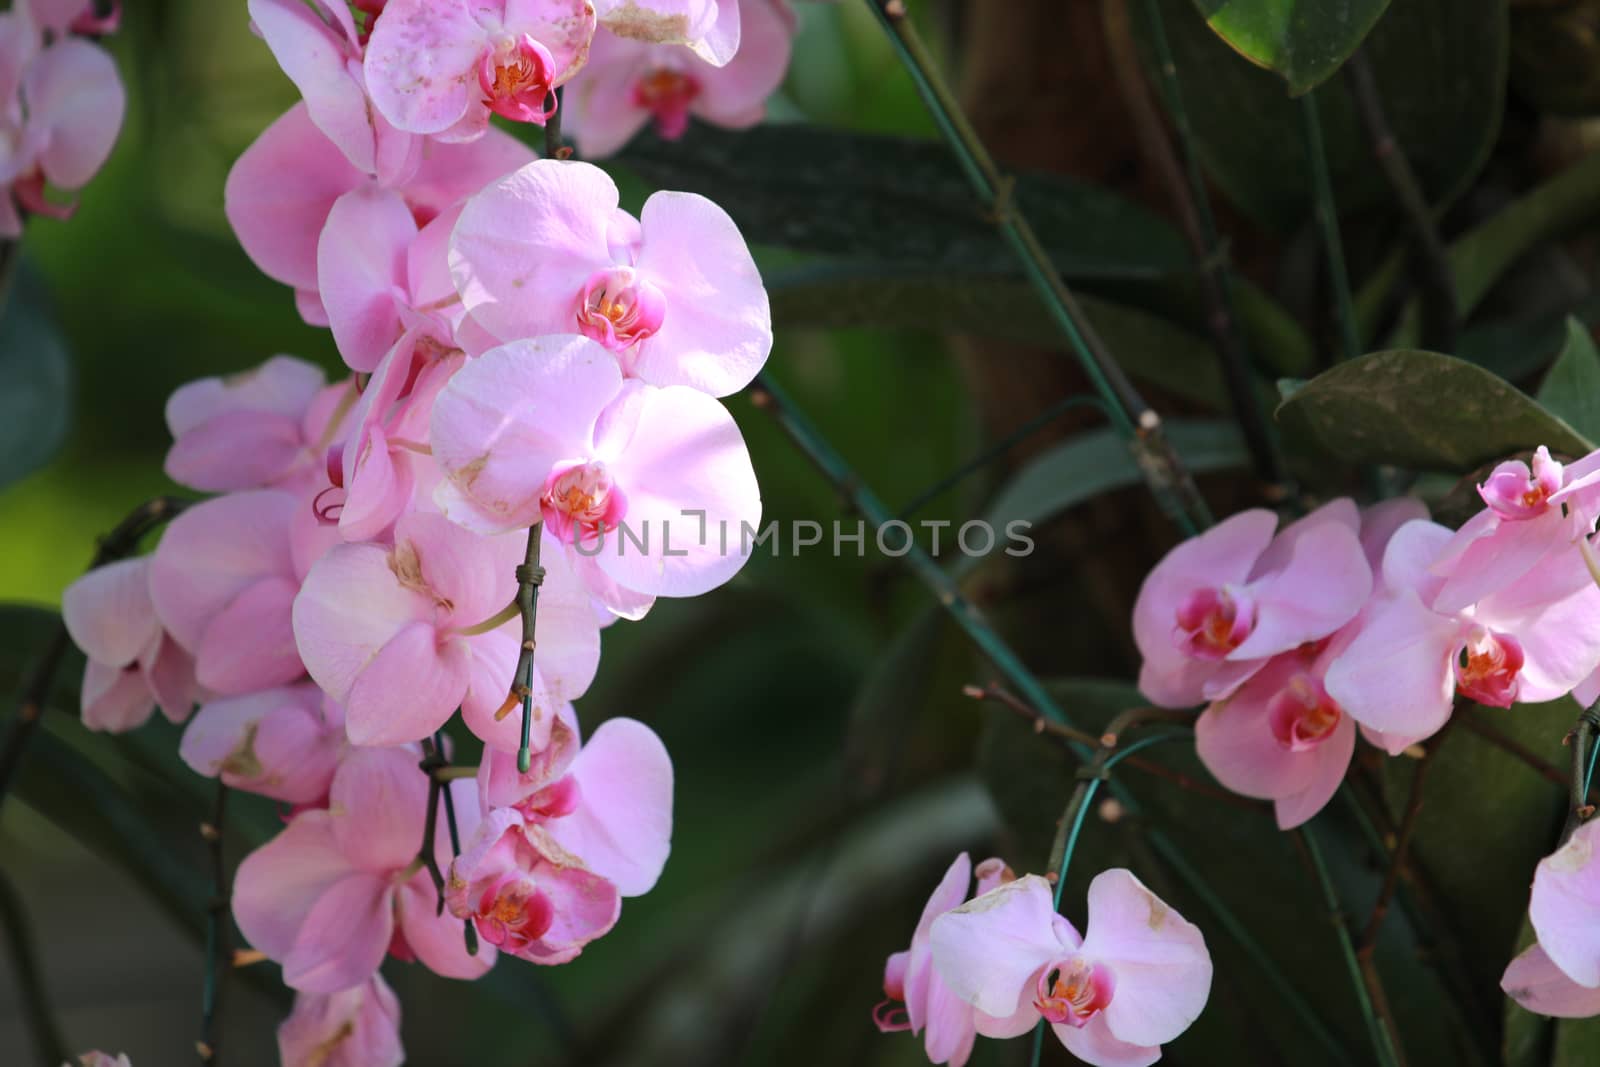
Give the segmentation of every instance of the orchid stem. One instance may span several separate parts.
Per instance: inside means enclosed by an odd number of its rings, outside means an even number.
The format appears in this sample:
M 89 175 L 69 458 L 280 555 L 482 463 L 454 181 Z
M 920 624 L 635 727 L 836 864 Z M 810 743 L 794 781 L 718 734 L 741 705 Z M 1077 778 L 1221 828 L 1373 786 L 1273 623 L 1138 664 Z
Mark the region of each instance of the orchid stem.
M 456 774 L 447 776 L 446 772 L 473 771 L 470 767 L 435 767 L 430 773 L 430 788 L 437 790 L 442 796 L 453 857 L 457 857 L 462 853 L 453 795 L 450 785 L 451 779 L 462 775 Z M 478 935 L 472 918 L 465 918 L 463 922 L 463 936 L 466 949 L 469 955 L 476 955 L 478 948 Z M 442 731 L 434 734 L 434 750 L 439 759 L 445 758 Z
M 1588 795 L 1595 764 L 1591 746 L 1600 749 L 1596 742 L 1600 733 L 1600 702 L 1583 711 L 1578 721 L 1565 740 L 1571 751 L 1570 801 L 1568 814 L 1559 843 L 1564 844 L 1580 826 L 1594 815 L 1595 807 L 1589 802 Z
M 1211 515 L 1191 476 L 1167 438 L 1159 415 L 1148 405 L 1102 343 L 1014 199 L 1014 180 L 1002 174 L 941 77 L 907 14 L 903 0 L 865 0 L 884 27 L 925 104 L 959 162 L 984 209 L 1018 259 L 1051 316 L 1067 340 L 1094 389 L 1106 403 L 1109 418 L 1137 455 L 1147 486 L 1165 513 L 1189 536 L 1211 523 Z
M 517 762 L 519 773 L 527 774 L 531 766 L 532 676 L 536 643 L 536 625 L 538 592 L 546 573 L 540 562 L 542 535 L 542 522 L 536 522 L 529 528 L 524 562 L 515 570 L 518 587 L 516 603 L 522 622 L 521 649 L 514 674 L 515 686 L 513 692 L 519 695 L 522 703 L 522 720 Z
M 56 632 L 24 684 L 13 724 L 0 751 L 0 805 L 4 802 L 25 750 L 48 704 L 55 675 L 72 642 L 63 622 L 58 623 Z M 100 540 L 88 569 L 93 570 L 131 553 L 145 534 L 179 514 L 189 505 L 188 501 L 172 497 L 158 497 L 140 505 Z
M 0 872 L 0 927 L 4 932 L 9 948 L 21 1001 L 43 1067 L 57 1067 L 68 1060 L 67 1047 L 52 1010 L 33 938 L 32 927 L 23 900 L 14 885 Z
M 1070 718 L 1006 642 L 963 595 L 955 581 L 924 550 L 908 537 L 902 560 L 1000 674 L 1048 721 L 1072 728 Z M 801 411 L 797 409 L 769 374 L 761 373 L 751 391 L 752 404 L 768 410 L 797 447 L 877 533 L 895 516 Z M 1259 967 L 1268 982 L 1318 1041 L 1327 1046 L 1341 1062 L 1347 1059 L 1340 1044 L 1242 922 L 1210 888 L 1174 842 L 1153 827 L 1145 832 L 1149 843 Z M 1116 781 L 1109 787 L 1131 816 L 1141 810 L 1136 798 Z M 1067 739 L 1063 742 L 1082 765 L 1093 760 L 1095 747 Z
M 211 1067 L 219 1062 L 221 1034 L 221 1006 L 231 958 L 229 892 L 224 853 L 224 830 L 229 789 L 219 779 L 211 821 L 201 824 L 200 832 L 208 847 L 212 871 L 213 895 L 208 907 L 206 939 L 206 966 L 202 996 L 202 1014 L 201 1035 L 196 1045 L 201 1061 Z
M 1336 207 L 1322 134 L 1320 118 L 1315 92 L 1307 92 L 1301 98 L 1301 117 L 1307 164 L 1312 177 L 1315 217 L 1321 232 L 1330 283 L 1334 293 L 1343 359 L 1353 359 L 1361 353 L 1361 344 L 1350 291 Z

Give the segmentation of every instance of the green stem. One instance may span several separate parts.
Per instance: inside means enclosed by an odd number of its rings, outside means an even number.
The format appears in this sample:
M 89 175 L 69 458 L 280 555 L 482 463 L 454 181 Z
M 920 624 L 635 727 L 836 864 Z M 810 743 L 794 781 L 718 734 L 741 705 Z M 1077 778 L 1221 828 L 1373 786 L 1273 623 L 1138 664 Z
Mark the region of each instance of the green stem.
M 545 576 L 545 570 L 540 564 L 543 521 L 534 523 L 528 531 L 524 562 L 515 569 L 518 588 L 515 604 L 521 617 L 521 647 L 514 675 L 515 683 L 513 694 L 520 698 L 522 717 L 517 763 L 519 773 L 527 774 L 531 766 L 532 676 L 536 646 L 536 621 L 539 589 Z
M 1564 844 L 1578 828 L 1594 814 L 1588 800 L 1589 787 L 1595 764 L 1591 746 L 1600 750 L 1600 712 L 1600 702 L 1583 711 L 1567 740 L 1571 753 L 1571 768 L 1568 815 L 1559 840 Z
M 954 580 L 925 552 L 912 541 L 901 558 L 996 669 L 1032 707 L 1050 721 L 1071 727 L 1072 721 L 1010 647 L 962 595 Z M 1207 886 L 1202 876 L 1189 864 L 1176 844 L 1159 830 L 1146 831 L 1149 843 L 1261 970 L 1269 983 L 1318 1041 L 1328 1047 L 1340 1063 L 1347 1060 L 1339 1043 L 1236 915 Z M 752 402 L 769 409 L 794 444 L 845 497 L 851 506 L 877 531 L 895 516 L 792 403 L 767 373 L 760 374 L 752 391 Z M 1115 781 L 1110 788 L 1131 816 L 1141 810 L 1134 796 Z M 1096 749 L 1076 741 L 1062 739 L 1080 763 L 1089 763 Z
M 196 1048 L 202 1061 L 212 1067 L 219 1062 L 221 1034 L 221 1004 L 230 963 L 230 937 L 231 927 L 230 898 L 223 848 L 228 787 L 218 780 L 214 809 L 210 820 L 201 826 L 201 836 L 207 843 L 211 862 L 212 896 L 207 908 L 206 962 L 202 995 L 202 1017 L 201 1032 Z
M 0 924 L 9 945 L 17 985 L 25 1014 L 43 1067 L 58 1067 L 68 1059 L 67 1046 L 54 1017 L 32 936 L 32 928 L 22 898 L 10 881 L 0 872 Z
M 1307 825 L 1297 832 L 1309 858 L 1323 896 L 1359 1006 L 1379 1063 L 1384 1067 L 1398 1067 L 1397 1053 L 1390 1042 L 1388 1030 L 1381 1023 L 1368 990 L 1368 984 L 1347 925 L 1344 920 L 1337 892 L 1313 833 Z
M 1301 97 L 1301 116 L 1307 163 L 1312 178 L 1315 203 L 1315 216 L 1320 229 L 1327 263 L 1330 284 L 1334 292 L 1343 359 L 1352 359 L 1361 353 L 1361 344 L 1350 291 L 1331 180 L 1322 136 L 1321 125 L 1315 92 L 1308 92 Z
M 1211 522 L 1209 510 L 1185 467 L 1165 437 L 1160 417 L 1148 406 L 1093 330 L 1076 299 L 1054 267 L 1030 223 L 1013 202 L 1014 181 L 1001 173 L 941 76 L 904 9 L 903 0 L 865 0 L 888 33 L 892 44 L 986 211 L 1016 256 L 1054 321 L 1066 338 L 1095 391 L 1105 400 L 1112 423 L 1136 451 L 1149 488 L 1165 512 L 1190 536 Z

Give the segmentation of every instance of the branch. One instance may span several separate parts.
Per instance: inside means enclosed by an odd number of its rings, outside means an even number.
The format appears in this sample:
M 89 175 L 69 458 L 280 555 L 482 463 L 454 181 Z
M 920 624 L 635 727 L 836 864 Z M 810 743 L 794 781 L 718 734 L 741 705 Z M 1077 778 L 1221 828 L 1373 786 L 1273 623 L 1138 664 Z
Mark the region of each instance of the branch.
M 1347 83 L 1356 104 L 1356 109 L 1372 145 L 1373 154 L 1398 201 L 1410 232 L 1421 297 L 1423 317 L 1422 344 L 1439 352 L 1454 352 L 1460 325 L 1454 277 L 1438 230 L 1416 176 L 1388 123 L 1370 62 L 1363 48 L 1357 50 L 1344 66 Z
M 521 733 L 517 761 L 519 773 L 527 773 L 531 766 L 530 744 L 532 709 L 532 674 L 536 644 L 536 626 L 538 591 L 546 574 L 540 563 L 542 536 L 542 521 L 529 528 L 524 563 L 515 570 L 518 586 L 516 602 L 522 621 L 521 649 L 514 673 L 514 685 L 510 695 L 513 700 L 520 700 L 522 707 Z M 498 713 L 497 718 L 509 712 L 509 704 Z
M 555 106 L 546 120 L 544 127 L 544 158 L 560 160 L 571 159 L 574 150 L 562 142 L 562 117 L 563 91 L 559 86 L 550 93 L 555 98 Z
M 1217 230 L 1168 40 L 1158 0 L 1144 0 L 1160 75 L 1161 89 L 1184 158 L 1181 170 L 1141 74 L 1128 29 L 1126 7 L 1121 1 L 1107 5 L 1108 31 L 1119 77 L 1140 141 L 1162 177 L 1199 270 L 1202 297 L 1208 309 L 1207 323 L 1220 358 L 1232 407 L 1269 499 L 1280 502 L 1295 492 L 1275 435 L 1260 404 L 1248 350 L 1238 326 L 1233 296 L 1233 278 Z
M 26 747 L 48 702 L 53 681 L 62 660 L 71 646 L 71 640 L 63 622 L 59 623 L 55 633 L 23 685 L 16 715 L 12 727 L 0 752 L 0 805 L 4 802 Z M 145 534 L 180 513 L 189 505 L 188 501 L 171 497 L 158 497 L 140 505 L 99 541 L 97 549 L 88 569 L 92 570 L 130 554 Z
M 221 1006 L 225 982 L 231 963 L 230 945 L 231 935 L 230 894 L 223 852 L 223 838 L 228 788 L 218 780 L 215 804 L 211 820 L 200 825 L 200 835 L 207 844 L 211 862 L 213 895 L 207 907 L 206 964 L 203 992 L 201 1033 L 195 1047 L 202 1062 L 211 1066 L 218 1063 L 221 1039 Z
M 15 976 L 25 1014 L 43 1067 L 57 1067 L 68 1060 L 67 1047 L 54 1017 L 33 939 L 32 928 L 21 896 L 9 880 L 0 871 L 0 923 L 10 947 Z
M 450 781 L 462 775 L 454 773 L 465 769 L 448 765 L 445 754 L 442 731 L 436 731 L 431 740 L 424 739 L 422 745 L 424 756 L 418 766 L 428 777 L 429 789 L 422 843 L 412 869 L 426 869 L 436 890 L 436 915 L 442 915 L 445 907 L 445 876 L 438 863 L 435 845 L 440 801 L 442 796 L 453 857 L 461 855 L 460 840 Z M 475 956 L 478 949 L 477 931 L 471 918 L 463 919 L 463 936 L 468 953 Z
M 960 163 L 983 208 L 1012 249 L 1059 329 L 1066 337 L 1095 390 L 1106 401 L 1112 422 L 1134 451 L 1150 491 L 1167 514 L 1189 535 L 1211 522 L 1210 513 L 1191 476 L 1166 437 L 1160 416 L 1146 403 L 1095 332 L 1076 299 L 1054 267 L 1038 237 L 1013 200 L 1014 180 L 1000 171 L 937 70 L 907 14 L 904 0 L 865 0 L 889 35 L 928 109 Z
M 1390 860 L 1377 898 L 1364 931 L 1358 943 L 1358 952 L 1366 969 L 1370 964 L 1382 925 L 1397 888 L 1423 803 L 1423 791 L 1428 770 L 1445 739 L 1452 723 L 1462 716 L 1454 715 L 1446 724 L 1431 744 L 1427 746 L 1413 773 L 1407 806 L 1403 813 Z M 1368 983 L 1376 999 L 1381 990 Z

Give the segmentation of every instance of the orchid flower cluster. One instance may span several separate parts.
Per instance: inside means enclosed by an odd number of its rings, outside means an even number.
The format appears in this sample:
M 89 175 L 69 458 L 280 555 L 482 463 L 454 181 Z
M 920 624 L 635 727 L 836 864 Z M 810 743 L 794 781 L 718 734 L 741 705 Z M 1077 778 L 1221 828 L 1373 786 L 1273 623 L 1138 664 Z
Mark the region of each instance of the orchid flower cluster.
M 889 957 L 883 982 L 887 998 L 873 1014 L 879 1030 L 921 1033 L 930 1062 L 960 1067 L 968 1061 L 978 1035 L 1001 1039 L 1021 1036 L 1046 1023 L 1064 1047 L 1081 1061 L 1103 1067 L 1144 1067 L 1160 1059 L 1161 1045 L 1180 1036 L 1201 1013 L 1209 995 L 1213 967 L 1202 934 L 1125 869 L 1106 870 L 1092 879 L 1087 894 L 1088 924 L 1083 935 L 1058 912 L 1049 881 L 1037 875 L 1018 877 L 1000 858 L 988 859 L 974 868 L 964 852 L 953 863 L 927 903 L 908 949 Z M 976 895 L 966 896 L 976 874 Z
M 755 122 L 786 61 L 792 19 L 778 0 L 532 0 L 365 0 L 355 3 L 249 0 L 251 20 L 303 97 L 243 154 L 227 180 L 226 212 L 245 250 L 265 273 L 291 287 L 303 318 L 329 329 L 349 372 L 331 385 L 314 365 L 281 355 L 244 374 L 189 383 L 170 397 L 168 476 L 210 495 L 171 521 L 153 555 L 96 568 L 65 593 L 63 619 L 87 657 L 82 718 L 95 730 L 129 731 L 159 708 L 185 728 L 180 755 L 197 772 L 288 805 L 284 830 L 240 863 L 231 900 L 238 927 L 300 995 L 278 1038 L 285 1064 L 399 1064 L 399 1002 L 377 972 L 389 955 L 459 980 L 481 977 L 502 952 L 544 965 L 568 962 L 618 921 L 622 900 L 651 890 L 669 855 L 674 771 L 661 741 L 641 722 L 611 718 L 584 740 L 574 708 L 597 674 L 603 628 L 645 616 L 656 598 L 698 596 L 732 579 L 748 555 L 739 531 L 760 521 L 761 495 L 741 433 L 720 399 L 745 387 L 764 364 L 773 343 L 767 293 L 739 229 L 719 206 L 692 193 L 658 192 L 633 217 L 604 171 L 584 162 L 537 158 L 489 118 L 543 125 L 592 50 L 611 59 L 575 109 L 603 147 L 652 117 L 672 136 L 692 112 L 734 125 Z M 438 775 L 450 747 L 441 731 L 457 712 L 485 747 L 475 774 Z M 518 601 L 532 585 L 536 611 Z
M 70 194 L 83 187 L 103 167 L 121 128 L 125 110 L 125 92 L 112 59 L 94 40 L 117 29 L 119 7 L 96 0 L 16 0 L 9 10 L 0 13 L 0 239 L 19 238 L 28 214 L 63 219 L 74 213 L 76 202 L 51 193 Z

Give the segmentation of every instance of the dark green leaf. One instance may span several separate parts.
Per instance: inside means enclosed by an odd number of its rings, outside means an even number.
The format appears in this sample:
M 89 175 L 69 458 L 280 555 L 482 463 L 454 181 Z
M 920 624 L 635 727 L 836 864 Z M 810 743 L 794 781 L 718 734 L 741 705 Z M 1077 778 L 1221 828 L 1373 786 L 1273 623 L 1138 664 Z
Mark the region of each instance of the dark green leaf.
M 1466 189 L 1486 159 L 1497 133 L 1505 94 L 1507 21 L 1505 0 L 1395 0 L 1361 47 L 1372 63 L 1391 128 L 1418 175 L 1430 204 L 1448 203 Z M 1301 225 L 1310 214 L 1310 183 L 1303 147 L 1300 109 L 1277 76 L 1244 61 L 1208 27 L 1200 8 L 1222 9 L 1217 0 L 1158 0 L 1201 162 L 1233 204 L 1262 224 L 1285 231 Z M 1393 196 L 1373 158 L 1345 84 L 1335 79 L 1317 91 L 1330 167 L 1341 213 L 1393 205 Z M 1154 74 L 1156 61 L 1145 3 L 1134 3 L 1132 23 L 1147 70 Z M 1283 1 L 1279 8 L 1363 11 L 1368 3 L 1339 4 Z
M 615 159 L 658 188 L 689 190 L 711 198 L 730 213 L 748 241 L 796 250 L 972 274 L 993 271 L 1016 272 L 1017 260 L 975 198 L 954 157 L 942 143 L 848 133 L 800 125 L 769 125 L 750 130 L 723 131 L 697 125 L 679 142 L 664 142 L 650 135 L 636 141 Z M 1119 278 L 1148 277 L 1193 269 L 1187 246 L 1170 224 L 1116 194 L 1089 184 L 1053 175 L 1022 174 L 1013 193 L 1060 270 L 1069 277 Z
M 1284 77 L 1292 94 L 1304 93 L 1330 77 L 1350 56 L 1387 7 L 1389 0 L 1356 0 L 1352 3 L 1330 3 L 1314 0 L 1196 0 L 1210 27 L 1245 58 Z
M 1541 444 L 1570 455 L 1584 455 L 1595 447 L 1585 437 L 1514 387 L 1476 366 L 1453 357 L 1419 350 L 1397 350 L 1370 354 L 1339 365 L 1303 385 L 1278 407 L 1278 418 L 1289 427 L 1304 428 L 1333 456 L 1350 463 L 1383 463 L 1424 470 L 1460 471 Z
M 71 391 L 71 367 L 66 348 L 51 318 L 43 285 L 25 270 L 16 279 L 15 288 L 0 312 L 0 488 L 20 479 L 47 463 L 63 443 L 70 423 Z
M 1600 440 L 1600 355 L 1587 328 L 1574 317 L 1567 320 L 1565 343 L 1536 394 L 1536 398 L 1543 407 L 1591 440 Z
M 927 705 L 932 685 L 941 666 L 962 659 L 946 647 L 952 624 L 942 605 L 928 604 L 873 662 L 853 701 L 845 755 L 846 779 L 864 796 L 876 795 L 896 774 L 918 726 L 918 713 Z

